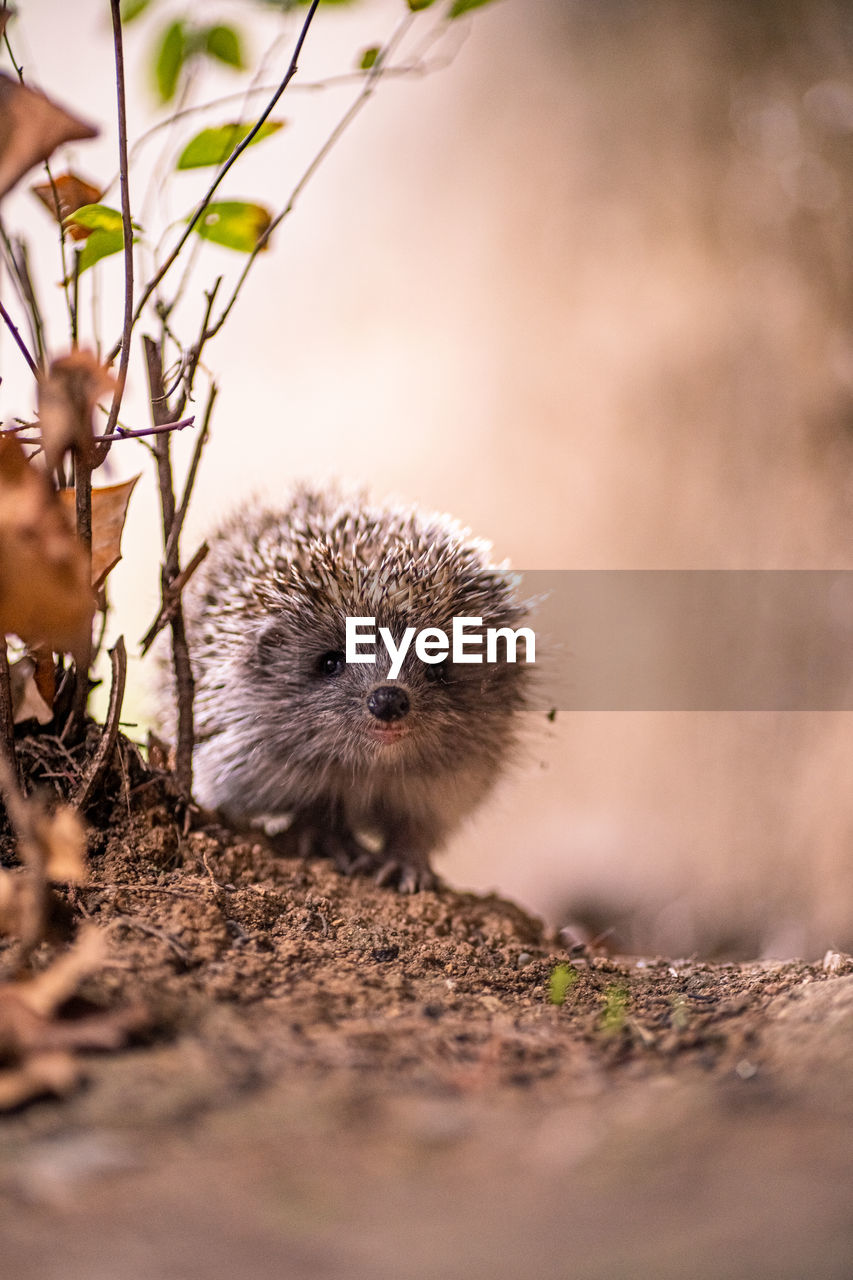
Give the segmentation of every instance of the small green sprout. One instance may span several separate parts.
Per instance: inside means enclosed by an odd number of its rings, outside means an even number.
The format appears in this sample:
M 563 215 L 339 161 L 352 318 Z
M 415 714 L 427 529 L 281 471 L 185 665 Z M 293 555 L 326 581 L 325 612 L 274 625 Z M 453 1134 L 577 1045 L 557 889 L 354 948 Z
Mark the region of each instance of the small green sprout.
M 550 1003 L 556 1006 L 562 1006 L 565 1002 L 568 993 L 578 980 L 578 973 L 570 964 L 562 963 L 556 965 L 551 974 L 549 980 L 548 996 Z
M 682 1031 L 686 1029 L 689 1021 L 689 1003 L 683 995 L 679 994 L 672 997 L 671 1002 L 671 1007 L 670 1022 L 673 1028 L 677 1031 Z
M 627 988 L 618 984 L 614 984 L 606 988 L 601 1023 L 602 1030 L 609 1034 L 614 1034 L 622 1030 L 626 1021 L 626 1013 L 629 997 Z

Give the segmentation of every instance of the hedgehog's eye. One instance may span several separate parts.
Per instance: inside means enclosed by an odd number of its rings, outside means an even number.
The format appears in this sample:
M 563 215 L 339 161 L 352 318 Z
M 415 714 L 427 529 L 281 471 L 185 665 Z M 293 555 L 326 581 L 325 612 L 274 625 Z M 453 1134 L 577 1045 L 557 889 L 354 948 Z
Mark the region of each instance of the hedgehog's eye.
M 441 662 L 434 664 L 426 664 L 426 677 L 429 682 L 442 684 L 447 683 L 449 676 L 449 665 L 446 659 Z
M 330 650 L 323 653 L 315 662 L 315 670 L 318 675 L 327 676 L 334 676 L 339 674 L 344 669 L 345 663 L 345 656 L 343 652 Z

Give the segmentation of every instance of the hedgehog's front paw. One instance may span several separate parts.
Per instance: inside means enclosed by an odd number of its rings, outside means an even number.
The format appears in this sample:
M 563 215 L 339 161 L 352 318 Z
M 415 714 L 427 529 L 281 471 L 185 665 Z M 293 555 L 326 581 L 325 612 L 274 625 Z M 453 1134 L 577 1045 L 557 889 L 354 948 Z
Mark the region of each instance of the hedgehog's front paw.
M 423 890 L 434 890 L 439 887 L 440 881 L 431 868 L 427 859 L 422 855 L 407 856 L 404 852 L 384 858 L 374 877 L 377 885 L 384 886 L 395 885 L 400 893 L 410 894 Z

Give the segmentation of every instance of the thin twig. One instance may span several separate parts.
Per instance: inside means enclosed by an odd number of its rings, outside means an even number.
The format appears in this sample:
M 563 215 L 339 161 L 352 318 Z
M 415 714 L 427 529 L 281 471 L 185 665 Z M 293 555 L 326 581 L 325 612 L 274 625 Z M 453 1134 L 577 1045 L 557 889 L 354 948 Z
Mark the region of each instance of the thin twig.
M 93 758 L 73 797 L 73 803 L 78 810 L 85 809 L 100 785 L 115 748 L 126 680 L 127 658 L 124 639 L 120 636 L 110 653 L 112 672 L 112 678 L 108 711 L 100 742 Z
M 236 302 L 257 256 L 266 246 L 273 232 L 292 211 L 303 190 L 349 126 L 375 91 L 378 81 L 384 74 L 384 63 L 408 30 L 417 14 L 410 12 L 404 16 L 369 72 L 363 88 L 332 130 L 294 187 L 286 204 L 277 216 L 272 220 L 251 251 L 229 299 L 218 319 L 208 331 L 207 337 L 211 338 L 219 332 Z
M 179 597 L 173 606 L 171 620 L 173 665 L 175 673 L 178 730 L 177 734 L 175 776 L 179 790 L 187 800 L 191 797 L 194 736 L 193 715 L 194 683 L 181 603 Z M 154 444 L 158 473 L 164 555 L 161 571 L 161 599 L 164 610 L 168 604 L 170 587 L 179 574 L 179 547 L 174 545 L 167 560 L 165 553 L 176 513 L 170 450 L 170 435 L 155 435 Z M 164 390 L 161 347 L 146 335 L 144 342 L 152 416 L 156 426 L 169 421 L 171 414 Z
M 85 891 L 91 890 L 100 891 L 132 892 L 145 893 L 198 901 L 198 894 L 195 892 L 173 889 L 165 886 L 140 884 L 128 882 L 110 882 L 87 880 L 81 889 Z
M 40 310 L 35 294 L 30 273 L 26 247 L 23 241 L 19 239 L 12 243 L 0 219 L 0 236 L 13 280 L 26 313 L 38 365 L 43 368 L 45 361 L 45 353 L 43 333 L 44 328 Z
M 56 218 L 59 227 L 62 286 L 64 291 L 71 324 L 72 336 L 72 341 L 76 342 L 76 296 L 73 303 L 68 291 L 68 276 L 65 252 L 65 228 L 61 213 L 58 191 L 47 160 L 44 160 L 44 166 L 54 201 Z M 3 38 L 10 58 L 21 85 L 25 83 L 22 65 L 18 63 L 14 55 L 7 31 L 4 27 Z M 40 355 L 43 359 L 43 352 L 40 348 Z
M 180 431 L 195 424 L 195 414 L 174 422 L 169 422 L 142 429 L 133 429 L 120 427 L 110 435 L 100 435 L 93 437 L 95 441 L 130 439 L 136 439 L 149 436 Z
M 161 349 L 158 343 L 146 335 L 143 340 L 148 376 L 151 411 L 154 425 L 162 430 L 155 435 L 154 447 L 157 464 L 159 488 L 161 503 L 161 520 L 164 547 L 168 539 L 175 513 L 175 504 L 168 434 L 161 429 L 172 424 L 172 416 L 165 393 Z
M 256 85 L 249 88 L 175 110 L 167 117 L 151 126 L 137 138 L 131 149 L 130 158 L 132 162 L 144 145 L 159 133 L 183 119 L 209 112 L 213 108 L 223 107 L 274 92 L 277 85 Z M 370 71 L 355 70 L 312 81 L 297 81 L 291 88 L 301 93 L 318 93 L 364 81 Z M 424 77 L 447 66 L 452 58 L 436 58 L 429 62 L 416 59 L 409 62 L 384 67 L 384 75 L 388 77 Z M 118 175 L 114 175 L 102 194 L 106 195 L 116 182 Z
M 187 949 L 169 933 L 141 919 L 120 913 L 116 913 L 107 923 L 107 928 L 119 926 L 131 927 L 168 945 L 174 952 L 184 965 L 189 965 L 191 957 Z
M 87 557 L 91 563 L 92 534 L 92 462 L 90 450 L 76 445 L 73 449 L 76 528 L 78 538 Z M 90 627 L 75 658 L 75 686 L 71 713 L 64 732 L 74 736 L 82 734 L 89 694 L 89 673 L 92 657 L 92 637 Z
M 133 429 L 120 427 L 114 432 L 108 435 L 96 435 L 92 437 L 93 442 L 116 441 L 126 439 L 138 439 L 144 437 L 182 430 L 195 424 L 195 414 L 173 423 L 171 422 L 142 429 Z M 0 436 L 16 433 L 30 428 L 34 424 L 26 423 L 16 427 L 5 428 L 0 432 Z M 39 436 L 24 437 L 19 435 L 20 443 L 43 445 L 43 438 Z
M 133 240 L 130 204 L 124 67 L 120 0 L 110 0 L 115 58 L 122 220 L 124 244 L 124 318 L 120 349 L 121 353 L 118 373 L 105 435 L 109 437 L 115 428 L 124 392 L 130 351 L 130 342 L 133 319 L 133 287 L 134 283 Z
M 76 342 L 77 332 L 77 294 L 79 282 L 79 264 L 75 253 L 74 294 L 69 293 L 69 273 L 66 254 L 66 229 L 62 213 L 60 196 L 47 159 L 44 166 L 54 205 L 54 215 L 59 231 L 59 242 L 61 269 L 61 281 L 71 328 L 72 342 Z
M 297 40 L 289 66 L 280 84 L 252 129 L 238 145 L 220 168 L 202 200 L 193 213 L 176 245 L 163 264 L 144 288 L 131 321 L 131 329 L 139 319 L 146 303 L 177 259 L 216 191 L 233 165 L 254 139 L 291 81 L 297 70 L 298 60 L 311 23 L 318 7 L 319 0 L 311 0 L 310 7 Z M 121 339 L 106 357 L 109 365 L 118 353 L 121 343 Z
M 165 548 L 164 558 L 168 562 L 176 550 L 186 516 L 200 461 L 202 451 L 209 436 L 209 425 L 218 389 L 216 383 L 211 383 L 201 431 L 196 438 L 194 449 L 187 476 L 181 501 L 178 507 Z
M 0 637 L 0 752 L 4 752 L 10 761 L 14 764 L 16 775 L 18 767 L 14 743 L 14 713 L 11 689 L 11 681 L 5 637 Z
M 158 615 L 140 642 L 140 651 L 142 658 L 146 655 L 156 637 L 164 627 L 172 621 L 183 590 L 192 576 L 209 553 L 209 544 L 204 541 L 186 566 L 170 584 L 165 593 Z
M 191 350 L 189 364 L 187 368 L 181 397 L 177 407 L 177 414 L 182 414 L 188 402 L 192 398 L 193 384 L 204 346 L 209 337 L 208 328 L 215 299 L 222 282 L 222 276 L 218 276 L 209 292 L 204 293 L 207 301 L 198 340 Z
M 34 359 L 21 336 L 17 327 L 14 323 L 2 302 L 0 300 L 0 314 L 24 357 L 30 369 L 34 376 L 38 377 L 38 369 Z

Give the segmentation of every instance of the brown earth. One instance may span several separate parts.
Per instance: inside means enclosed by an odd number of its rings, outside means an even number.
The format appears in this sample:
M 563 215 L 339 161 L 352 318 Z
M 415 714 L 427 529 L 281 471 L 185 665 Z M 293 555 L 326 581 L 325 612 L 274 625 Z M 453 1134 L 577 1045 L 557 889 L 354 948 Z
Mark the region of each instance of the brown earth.
M 125 761 L 125 780 L 95 819 L 90 839 L 91 883 L 54 912 L 60 932 L 87 916 L 109 931 L 112 958 L 86 984 L 66 1015 L 142 1004 L 145 1025 L 126 1050 L 87 1058 L 87 1084 L 63 1100 L 45 1099 L 1 1120 L 2 1276 L 69 1280 L 254 1277 L 707 1277 L 838 1278 L 853 1277 L 853 959 L 739 964 L 611 956 L 566 947 L 510 902 L 442 890 L 406 897 L 211 825 L 184 831 L 160 782 L 139 779 Z M 46 966 L 62 944 L 44 943 L 36 962 Z

